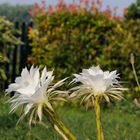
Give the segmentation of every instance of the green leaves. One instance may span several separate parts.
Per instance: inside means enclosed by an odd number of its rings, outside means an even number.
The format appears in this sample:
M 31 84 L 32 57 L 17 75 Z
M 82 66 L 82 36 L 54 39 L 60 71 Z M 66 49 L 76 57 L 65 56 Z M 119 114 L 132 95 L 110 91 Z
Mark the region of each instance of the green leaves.
M 11 53 L 12 51 L 12 47 L 13 49 L 14 45 L 17 45 L 21 43 L 21 41 L 17 39 L 14 35 L 19 33 L 15 30 L 14 29 L 13 24 L 7 20 L 2 17 L 0 17 L 0 66 L 1 64 L 0 71 L 0 80 L 5 80 L 7 79 L 5 69 L 4 71 L 5 63 L 9 63 L 9 60 L 10 56 L 8 56 L 9 51 Z
M 136 68 L 140 76 L 140 66 L 138 63 L 140 60 L 140 48 L 139 50 L 140 42 L 140 20 L 118 20 L 113 18 L 109 19 L 108 15 L 102 12 L 98 13 L 97 12 L 93 13 L 91 11 L 83 12 L 78 11 L 76 12 L 61 11 L 55 12 L 50 15 L 47 13 L 36 13 L 33 19 L 36 25 L 34 29 L 30 32 L 29 36 L 31 40 L 34 40 L 31 44 L 32 48 L 32 53 L 29 59 L 31 63 L 39 64 L 43 65 L 47 65 L 48 68 L 55 67 L 56 78 L 61 79 L 68 76 L 72 73 L 78 73 L 82 68 L 86 68 L 92 65 L 96 65 L 100 64 L 104 68 L 112 69 L 116 69 L 123 74 L 121 74 L 121 78 L 128 82 L 130 87 L 134 87 L 134 79 L 131 67 L 129 61 L 131 51 L 136 55 L 137 64 Z
M 103 53 L 103 48 L 107 45 L 108 35 L 112 33 L 109 31 L 116 27 L 116 23 L 112 23 L 115 21 L 110 21 L 104 14 L 100 14 L 88 12 L 82 12 L 73 13 L 65 11 L 58 11 L 60 12 L 55 12 L 50 16 L 46 13 L 41 14 L 37 13 L 34 17 L 34 21 L 36 26 L 37 27 L 30 32 L 29 37 L 34 41 L 31 43 L 32 47 L 32 55 L 30 56 L 30 60 L 32 63 L 41 64 L 47 65 L 47 67 L 55 67 L 55 71 L 57 74 L 59 79 L 66 77 L 72 73 L 75 73 L 84 67 L 88 67 L 94 64 L 98 64 L 98 59 Z M 38 34 L 35 33 L 38 32 Z

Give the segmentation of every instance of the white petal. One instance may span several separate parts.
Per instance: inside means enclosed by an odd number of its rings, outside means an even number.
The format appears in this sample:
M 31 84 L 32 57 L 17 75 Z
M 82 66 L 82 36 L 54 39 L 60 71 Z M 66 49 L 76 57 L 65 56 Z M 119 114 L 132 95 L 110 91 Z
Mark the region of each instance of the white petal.
M 24 109 L 25 116 L 28 112 L 29 112 L 33 105 L 32 103 L 28 104 L 27 104 Z
M 54 88 L 54 89 L 63 85 L 65 80 L 68 78 L 65 78 L 61 80 L 55 84 L 52 88 Z
M 109 78 L 113 79 L 117 78 L 117 74 L 116 76 L 117 71 L 116 70 L 109 73 Z
M 53 71 L 50 71 L 46 73 L 46 75 L 48 78 L 52 77 L 53 73 Z
M 21 88 L 14 90 L 21 94 L 23 94 L 29 96 L 30 96 L 35 93 L 35 87 L 31 85 L 29 85 L 29 86 Z
M 14 83 L 15 84 L 11 84 L 7 87 L 9 88 L 5 90 L 8 94 L 9 93 L 13 91 L 16 91 L 19 87 L 19 85 Z
M 24 68 L 21 73 L 21 77 L 23 77 L 25 79 L 30 79 L 30 75 L 27 69 L 28 68 Z
M 34 72 L 33 74 L 32 72 L 32 78 L 33 82 L 35 85 L 36 86 L 38 84 L 39 80 L 39 69 L 37 67 Z
M 93 75 L 98 74 L 103 74 L 103 72 L 100 67 L 99 65 L 95 67 L 92 67 L 89 69 L 89 73 Z
M 109 76 L 109 71 L 105 71 L 104 74 L 104 79 L 108 78 Z
M 42 72 L 41 79 L 41 80 L 42 85 L 45 81 L 47 74 L 47 70 L 45 66 Z
M 31 97 L 32 101 L 34 101 L 36 103 L 43 102 L 44 98 L 44 91 L 45 93 L 44 87 L 42 87 L 38 89 Z
M 17 77 L 15 80 L 16 83 L 20 83 L 22 79 L 21 77 Z

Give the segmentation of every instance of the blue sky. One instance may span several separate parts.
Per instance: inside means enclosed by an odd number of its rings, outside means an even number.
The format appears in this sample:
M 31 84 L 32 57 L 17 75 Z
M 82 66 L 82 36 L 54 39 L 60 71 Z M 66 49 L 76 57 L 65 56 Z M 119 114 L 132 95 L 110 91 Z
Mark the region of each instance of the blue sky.
M 118 13 L 121 14 L 124 8 L 127 7 L 132 3 L 136 1 L 137 0 L 102 0 L 103 2 L 103 7 L 104 9 L 107 5 L 111 5 L 109 6 L 112 7 L 112 8 L 116 6 L 118 7 Z M 0 4 L 3 3 L 9 3 L 13 5 L 18 4 L 34 4 L 36 2 L 40 3 L 42 0 L 0 0 Z M 50 4 L 54 4 L 58 1 L 56 0 L 46 0 L 46 3 Z M 69 3 L 73 1 L 74 0 L 64 0 L 68 3 Z M 74 1 L 78 1 L 80 0 L 76 0 Z

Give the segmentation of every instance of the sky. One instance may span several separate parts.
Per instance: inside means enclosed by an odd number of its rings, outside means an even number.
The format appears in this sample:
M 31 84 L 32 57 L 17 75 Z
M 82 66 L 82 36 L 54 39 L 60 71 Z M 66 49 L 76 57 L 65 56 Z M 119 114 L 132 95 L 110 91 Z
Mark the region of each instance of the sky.
M 112 8 L 117 6 L 118 8 L 118 14 L 122 14 L 123 9 L 127 7 L 132 3 L 136 1 L 137 0 L 102 0 L 103 2 L 103 9 L 108 5 L 110 5 L 111 9 Z M 0 0 L 0 4 L 4 3 L 8 3 L 13 5 L 20 4 L 33 4 L 36 3 L 34 2 L 41 3 L 42 0 Z M 46 0 L 46 3 L 49 4 L 56 4 L 58 0 Z M 74 0 L 65 0 L 65 2 L 70 3 Z M 74 1 L 78 1 L 80 0 L 76 0 Z

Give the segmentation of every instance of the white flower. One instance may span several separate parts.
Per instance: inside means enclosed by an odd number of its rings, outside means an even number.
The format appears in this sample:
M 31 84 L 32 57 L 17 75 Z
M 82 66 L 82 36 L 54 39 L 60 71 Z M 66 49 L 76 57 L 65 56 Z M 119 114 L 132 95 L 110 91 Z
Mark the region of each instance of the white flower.
M 79 82 L 83 84 L 81 85 L 73 88 L 70 90 L 74 92 L 69 96 L 72 98 L 82 98 L 82 103 L 85 102 L 89 104 L 90 104 L 91 99 L 91 97 L 93 101 L 96 96 L 102 97 L 100 98 L 104 97 L 104 98 L 108 103 L 110 100 L 110 98 L 121 99 L 122 97 L 122 91 L 127 89 L 121 87 L 118 81 L 119 75 L 116 70 L 111 72 L 107 71 L 103 72 L 99 66 L 95 67 L 92 67 L 88 69 L 84 69 L 83 68 L 82 73 L 78 74 L 74 74 L 75 77 L 72 82 Z
M 10 103 L 11 103 L 11 111 L 9 112 L 13 112 L 15 111 L 21 106 L 25 107 L 24 108 L 24 112 L 23 117 L 28 113 L 31 111 L 30 121 L 31 123 L 32 118 L 35 113 L 36 113 L 41 121 L 42 117 L 43 107 L 47 107 L 53 111 L 52 102 L 58 100 L 64 100 L 65 102 L 65 97 L 67 94 L 67 92 L 59 90 L 55 90 L 56 88 L 61 86 L 64 82 L 67 79 L 64 79 L 53 85 L 51 85 L 52 82 L 54 78 L 53 73 L 53 71 L 51 71 L 47 72 L 46 67 L 43 70 L 41 75 L 40 76 L 39 69 L 40 68 L 35 68 L 32 66 L 29 72 L 26 67 L 22 71 L 21 76 L 16 78 L 15 81 L 15 83 L 10 84 L 8 88 L 6 91 L 7 93 L 14 92 L 15 92 L 15 94 L 12 98 L 7 101 Z
M 10 92 L 14 91 L 22 94 L 31 95 L 35 92 L 36 89 L 35 89 L 39 83 L 39 71 L 37 67 L 35 68 L 32 66 L 29 72 L 27 69 L 28 68 L 24 68 L 21 73 L 21 76 L 16 78 L 15 81 L 15 83 L 10 84 L 8 88 L 7 90 L 6 88 L 6 92 L 10 93 Z

